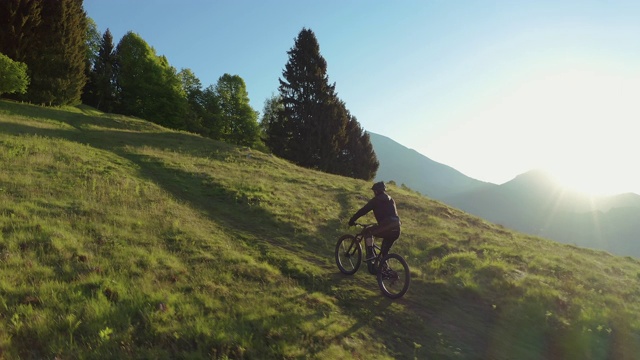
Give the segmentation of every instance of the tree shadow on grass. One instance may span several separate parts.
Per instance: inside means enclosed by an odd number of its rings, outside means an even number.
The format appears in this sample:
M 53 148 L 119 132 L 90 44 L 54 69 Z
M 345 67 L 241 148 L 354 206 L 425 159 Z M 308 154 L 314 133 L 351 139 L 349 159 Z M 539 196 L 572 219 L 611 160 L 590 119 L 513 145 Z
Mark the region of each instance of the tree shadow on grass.
M 0 120 L 3 132 L 14 135 L 32 134 L 82 143 L 117 155 L 137 165 L 141 176 L 157 184 L 174 197 L 207 215 L 228 232 L 264 254 L 260 247 L 267 243 L 326 270 L 329 275 L 321 279 L 304 270 L 273 258 L 264 257 L 309 292 L 321 292 L 338 299 L 342 307 L 348 308 L 357 321 L 341 335 L 352 336 L 365 327 L 373 329 L 378 338 L 397 354 L 414 353 L 414 342 L 423 345 L 418 354 L 429 355 L 439 353 L 432 349 L 438 340 L 431 329 L 443 328 L 444 333 L 458 334 L 469 341 L 469 348 L 481 353 L 487 337 L 479 331 L 465 332 L 459 316 L 465 310 L 483 320 L 475 323 L 485 324 L 485 310 L 469 306 L 470 300 L 443 301 L 448 293 L 459 293 L 443 284 L 421 284 L 416 280 L 405 297 L 395 301 L 384 298 L 379 292 L 374 278 L 359 273 L 352 277 L 345 276 L 338 271 L 333 261 L 335 241 L 328 242 L 327 259 L 321 261 L 312 252 L 316 245 L 307 245 L 306 241 L 314 241 L 316 234 L 301 232 L 291 224 L 280 221 L 271 213 L 247 199 L 235 189 L 230 188 L 202 173 L 191 172 L 167 166 L 158 159 L 131 152 L 129 147 L 150 147 L 174 151 L 196 156 L 223 158 L 233 153 L 237 154 L 237 147 L 185 133 L 155 132 L 153 124 L 142 132 L 128 121 L 110 117 L 93 117 L 89 123 L 85 114 L 70 114 L 46 108 L 24 108 L 20 106 L 9 106 L 9 112 L 28 117 L 57 120 L 72 126 L 74 130 L 37 127 Z M 333 200 L 340 205 L 340 213 L 321 227 L 319 233 L 340 235 L 336 232 L 351 214 L 350 201 L 354 195 L 346 189 L 333 190 Z M 389 333 L 389 323 L 394 323 L 393 329 L 409 328 L 412 332 L 397 339 L 397 334 Z M 378 314 L 390 322 L 372 322 L 372 314 Z M 434 321 L 434 313 L 440 311 L 436 328 L 426 323 Z M 395 302 L 406 310 L 390 310 Z M 304 251 L 294 245 L 293 241 L 302 244 Z M 0 110 L 7 108 L 4 102 L 0 102 Z M 459 330 L 445 330 L 453 326 Z

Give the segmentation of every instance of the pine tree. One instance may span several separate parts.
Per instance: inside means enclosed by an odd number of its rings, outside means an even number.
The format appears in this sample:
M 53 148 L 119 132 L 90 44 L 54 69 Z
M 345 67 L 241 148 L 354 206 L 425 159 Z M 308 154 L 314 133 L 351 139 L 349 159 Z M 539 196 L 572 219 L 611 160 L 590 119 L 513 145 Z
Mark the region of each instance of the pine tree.
M 89 78 L 83 95 L 83 99 L 87 104 L 95 107 L 100 110 L 107 112 L 111 112 L 114 108 L 116 89 L 115 83 L 116 69 L 116 62 L 115 51 L 113 43 L 113 38 L 108 28 L 104 33 L 100 42 L 98 51 L 91 70 L 89 74 Z
M 370 179 L 374 176 L 378 166 L 375 155 L 367 137 L 363 135 L 358 123 L 350 114 L 343 101 L 338 98 L 335 92 L 335 84 L 329 84 L 327 73 L 327 63 L 320 53 L 318 43 L 314 33 L 304 27 L 296 39 L 293 48 L 288 51 L 289 60 L 285 66 L 279 88 L 281 109 L 265 123 L 267 144 L 276 155 L 291 160 L 299 165 L 318 169 L 322 171 L 366 179 Z
M 340 134 L 332 134 L 328 128 L 336 109 L 334 103 L 336 99 L 335 90 L 335 84 L 329 84 L 327 72 L 327 63 L 320 53 L 319 46 L 314 33 L 308 29 L 303 29 L 299 34 L 292 49 L 288 51 L 289 59 L 283 72 L 284 80 L 280 79 L 279 91 L 284 107 L 281 116 L 285 120 L 284 124 L 285 142 L 285 153 L 281 155 L 302 166 L 326 170 L 321 163 L 327 160 L 320 157 L 337 152 L 337 149 L 328 149 L 330 145 L 342 142 L 334 137 Z M 333 129 L 341 129 L 340 124 Z
M 350 116 L 346 130 L 348 139 L 344 150 L 341 154 L 342 158 L 340 162 L 346 171 L 343 175 L 361 179 L 370 180 L 374 178 L 379 167 L 379 163 L 370 140 L 369 134 L 364 131 L 355 117 Z
M 42 20 L 42 2 L 39 0 L 2 0 L 0 3 L 0 52 L 4 54 L 15 61 L 24 62 L 27 58 L 27 54 L 34 46 L 33 42 L 37 35 L 37 31 Z
M 266 100 L 264 105 L 262 117 L 260 124 L 262 129 L 264 143 L 273 153 L 281 157 L 284 157 L 286 145 L 288 141 L 289 137 L 286 131 L 286 126 L 285 121 L 282 117 L 284 107 L 280 95 L 272 95 L 272 97 Z
M 25 99 L 36 104 L 59 105 L 78 104 L 86 81 L 85 69 L 86 65 L 86 54 L 87 18 L 82 5 L 82 0 L 59 0 L 57 1 L 42 1 L 41 21 L 35 32 L 35 37 L 29 39 L 30 45 L 24 60 L 29 69 L 32 81 Z

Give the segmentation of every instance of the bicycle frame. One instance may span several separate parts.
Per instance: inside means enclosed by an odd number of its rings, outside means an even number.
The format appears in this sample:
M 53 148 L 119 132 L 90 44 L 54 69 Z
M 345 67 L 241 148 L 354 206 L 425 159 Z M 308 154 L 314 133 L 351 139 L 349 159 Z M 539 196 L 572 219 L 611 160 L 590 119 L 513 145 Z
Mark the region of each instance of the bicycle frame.
M 372 248 L 374 259 L 367 262 L 367 266 L 371 274 L 377 276 L 378 285 L 383 294 L 388 297 L 394 299 L 401 297 L 405 294 L 409 287 L 410 281 L 410 269 L 404 258 L 397 254 L 386 254 L 384 258 L 382 256 L 382 249 L 373 241 Z M 365 237 L 366 229 L 372 225 L 355 224 L 363 228 L 362 231 L 354 235 L 346 234 L 339 238 L 335 250 L 336 263 L 341 272 L 347 275 L 352 275 L 356 273 L 361 264 L 362 258 L 362 251 L 361 242 Z

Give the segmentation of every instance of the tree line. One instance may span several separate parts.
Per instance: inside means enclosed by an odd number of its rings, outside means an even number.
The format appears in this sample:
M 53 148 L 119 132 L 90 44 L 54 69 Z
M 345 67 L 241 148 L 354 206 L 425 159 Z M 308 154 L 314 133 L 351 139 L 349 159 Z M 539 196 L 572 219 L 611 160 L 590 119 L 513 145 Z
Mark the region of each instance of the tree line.
M 303 27 L 288 53 L 289 57 L 279 81 L 278 94 L 265 101 L 262 117 L 258 123 L 259 113 L 250 106 L 245 82 L 239 75 L 223 74 L 215 84 L 205 88 L 190 68 L 178 70 L 136 33 L 129 31 L 115 44 L 109 28 L 101 35 L 95 23 L 83 10 L 83 0 L 2 0 L 0 6 L 0 96 L 46 106 L 77 105 L 82 103 L 104 111 L 143 118 L 169 128 L 189 131 L 210 138 L 267 151 L 305 167 L 356 178 L 371 180 L 377 171 L 378 163 L 368 135 L 335 92 L 335 84 L 329 84 L 326 60 L 322 57 L 314 32 Z

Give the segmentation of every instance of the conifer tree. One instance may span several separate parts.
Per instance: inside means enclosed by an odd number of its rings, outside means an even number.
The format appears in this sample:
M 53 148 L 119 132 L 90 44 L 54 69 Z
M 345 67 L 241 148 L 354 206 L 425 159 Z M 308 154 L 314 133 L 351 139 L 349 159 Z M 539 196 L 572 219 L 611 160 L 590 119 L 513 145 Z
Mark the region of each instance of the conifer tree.
M 64 105 L 80 103 L 82 91 L 86 82 L 86 55 L 87 17 L 83 9 L 82 0 L 59 0 L 57 1 L 42 1 L 41 21 L 35 31 L 35 37 L 29 39 L 29 49 L 26 53 L 24 61 L 28 66 L 32 80 L 25 99 L 34 103 L 50 105 Z
M 2 0 L 0 3 L 0 52 L 4 54 L 15 61 L 24 62 L 27 57 L 27 54 L 35 45 L 33 41 L 37 36 L 37 31 L 42 20 L 42 2 L 39 0 Z
M 287 137 L 284 121 L 280 115 L 283 113 L 283 106 L 281 97 L 278 95 L 273 95 L 265 101 L 263 109 L 262 118 L 260 124 L 262 130 L 264 143 L 274 154 L 282 157 L 285 153 L 285 149 Z
M 267 143 L 274 154 L 290 160 L 302 166 L 318 169 L 327 172 L 367 179 L 374 178 L 378 165 L 368 138 L 364 135 L 356 120 L 352 118 L 343 101 L 338 98 L 335 92 L 335 84 L 330 84 L 328 80 L 326 60 L 321 56 L 318 43 L 314 33 L 304 27 L 296 39 L 293 48 L 288 51 L 289 59 L 283 71 L 283 76 L 280 80 L 279 93 L 282 109 L 265 124 Z M 353 169 L 367 166 L 368 171 Z M 367 151 L 367 142 L 369 147 L 371 151 Z
M 89 73 L 89 78 L 83 96 L 83 100 L 89 105 L 93 106 L 102 111 L 109 112 L 113 110 L 115 103 L 116 87 L 115 83 L 116 69 L 116 59 L 113 38 L 109 29 L 107 29 L 102 36 L 96 56 L 93 62 L 92 70 Z
M 341 155 L 341 163 L 343 167 L 347 171 L 344 175 L 355 178 L 370 180 L 375 177 L 379 164 L 378 160 L 371 143 L 369 134 L 364 131 L 355 117 L 350 115 L 346 131 L 348 138 L 345 148 Z
M 302 166 L 324 170 L 320 166 L 320 160 L 321 146 L 328 146 L 336 141 L 321 138 L 322 126 L 329 122 L 332 110 L 331 104 L 335 97 L 335 85 L 329 84 L 327 72 L 327 63 L 320 53 L 319 46 L 314 33 L 309 29 L 304 28 L 299 34 L 292 49 L 288 51 L 289 59 L 283 72 L 284 79 L 280 79 L 279 91 L 284 107 L 281 117 L 285 120 L 284 124 L 285 136 L 285 153 L 277 154 L 289 159 Z

